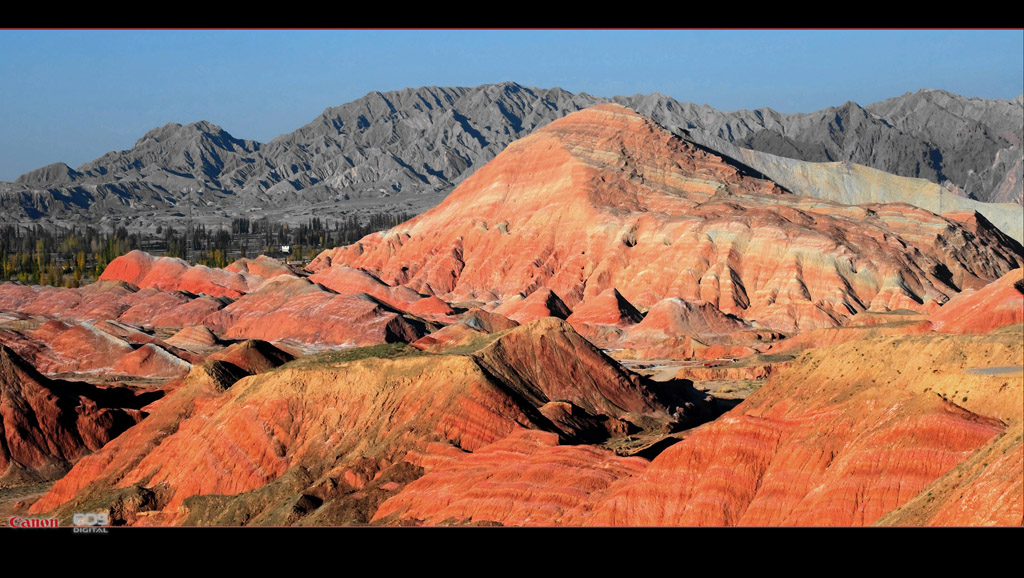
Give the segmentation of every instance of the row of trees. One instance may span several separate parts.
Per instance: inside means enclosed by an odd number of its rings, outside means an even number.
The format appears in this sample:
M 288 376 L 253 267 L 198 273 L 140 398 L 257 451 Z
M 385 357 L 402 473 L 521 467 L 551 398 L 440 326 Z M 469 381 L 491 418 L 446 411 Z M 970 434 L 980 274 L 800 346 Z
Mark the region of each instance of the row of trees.
M 256 220 L 237 218 L 218 227 L 197 226 L 180 230 L 170 226 L 156 228 L 156 235 L 130 232 L 124 227 L 106 230 L 90 226 L 53 227 L 13 225 L 0 226 L 0 281 L 16 280 L 23 283 L 75 287 L 94 281 L 112 260 L 134 249 L 140 249 L 153 254 L 185 259 L 193 264 L 223 267 L 238 258 L 265 254 L 290 260 L 303 261 L 328 248 L 352 243 L 371 233 L 393 227 L 411 218 L 409 213 L 388 214 L 376 213 L 359 219 L 355 216 L 333 221 L 314 217 L 296 226 L 271 221 L 265 218 Z M 286 245 L 290 251 L 281 251 Z
M 5 225 L 0 228 L 0 281 L 14 279 L 25 283 L 64 286 L 78 286 L 84 278 L 96 278 L 113 259 L 134 249 L 143 248 L 143 242 L 138 234 L 130 233 L 123 226 L 107 234 L 90 226 L 49 229 L 39 225 L 26 227 L 18 225 Z
M 275 245 L 299 245 L 315 247 L 329 247 L 351 244 L 371 233 L 391 228 L 411 219 L 413 215 L 405 212 L 398 213 L 373 213 L 360 219 L 354 215 L 333 221 L 314 217 L 296 227 L 270 221 L 265 218 L 257 220 L 238 218 L 232 220 L 230 230 L 232 235 L 238 237 L 256 237 L 262 240 L 263 245 L 269 247 Z

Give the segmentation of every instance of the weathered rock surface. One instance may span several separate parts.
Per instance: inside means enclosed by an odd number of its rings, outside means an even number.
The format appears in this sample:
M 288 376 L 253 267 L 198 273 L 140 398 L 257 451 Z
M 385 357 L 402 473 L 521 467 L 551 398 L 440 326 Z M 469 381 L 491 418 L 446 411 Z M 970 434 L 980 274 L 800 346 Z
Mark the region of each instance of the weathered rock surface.
M 232 345 L 223 350 L 209 356 L 210 360 L 225 362 L 241 369 L 247 374 L 253 375 L 271 370 L 293 360 L 294 356 L 267 342 L 258 340 L 246 340 Z
M 675 379 L 688 379 L 693 381 L 716 380 L 759 380 L 767 378 L 786 365 L 788 360 L 774 363 L 767 362 L 763 363 L 749 362 L 717 364 L 682 368 L 675 375 Z
M 694 358 L 741 357 L 754 353 L 753 346 L 760 344 L 762 338 L 769 339 L 772 332 L 764 331 L 759 333 L 750 325 L 735 317 L 723 313 L 711 303 L 703 301 L 691 302 L 676 298 L 668 298 L 660 301 L 652 306 L 642 321 L 629 328 L 615 347 L 626 351 L 622 355 L 637 358 L 662 358 L 681 357 Z
M 49 320 L 35 330 L 23 333 L 0 331 L 0 342 L 11 348 L 41 372 L 49 374 L 82 373 L 98 376 L 108 374 L 160 379 L 178 377 L 188 372 L 191 362 L 199 360 L 196 356 L 165 343 L 160 340 L 122 325 L 105 321 L 94 324 Z
M 383 523 L 460 524 L 478 524 L 490 522 L 520 526 L 559 526 L 565 512 L 584 502 L 596 500 L 617 480 L 642 473 L 648 462 L 641 458 L 623 458 L 598 447 L 558 445 L 558 435 L 532 430 L 518 430 L 501 440 L 469 454 L 432 447 L 421 456 L 413 456 L 417 463 L 431 472 L 407 486 L 394 497 L 383 503 L 374 516 L 374 521 Z
M 222 297 L 215 297 L 174 290 L 164 291 L 154 288 L 140 289 L 136 286 L 122 281 L 102 280 L 84 287 L 71 289 L 42 286 L 26 286 L 13 283 L 0 284 L 0 310 L 93 323 L 110 320 L 117 320 L 128 324 L 161 328 L 173 328 L 200 324 L 205 317 L 222 308 L 232 300 Z
M 421 295 L 406 287 L 391 287 L 360 270 L 339 268 L 325 279 L 345 295 L 300 277 L 277 261 L 266 258 L 240 260 L 226 270 L 187 266 L 184 262 L 134 251 L 112 262 L 101 281 L 78 289 L 31 287 L 10 283 L 0 284 L 0 308 L 34 321 L 10 325 L 38 327 L 30 331 L 0 330 L 0 339 L 46 373 L 86 372 L 120 374 L 159 379 L 182 376 L 192 364 L 223 347 L 221 339 L 292 341 L 302 349 L 372 345 L 397 341 L 412 342 L 439 326 L 457 322 L 456 311 L 438 297 Z M 154 335 L 167 335 L 170 329 L 181 329 L 165 342 Z
M 231 339 L 260 339 L 268 341 L 288 339 L 309 344 L 325 346 L 360 346 L 400 341 L 409 343 L 421 337 L 426 331 L 413 325 L 397 311 L 384 303 L 364 293 L 353 295 L 338 294 L 306 279 L 285 277 L 277 277 L 269 281 L 258 290 L 247 294 L 205 319 L 205 323 L 219 334 Z
M 967 193 L 983 201 L 1021 204 L 1024 190 L 1021 177 L 1022 145 L 1024 141 L 1024 95 L 1010 101 L 967 98 L 941 90 L 923 90 L 869 105 L 866 110 L 885 119 L 895 128 L 907 134 L 913 134 L 942 152 L 941 175 L 965 189 Z M 957 151 L 948 157 L 946 151 Z M 898 174 L 907 174 L 897 170 L 891 170 Z
M 598 417 L 613 422 L 603 435 L 607 437 L 621 417 L 669 420 L 668 410 L 614 363 L 583 340 L 563 321 L 548 318 L 510 331 L 471 357 L 420 355 L 391 359 L 373 358 L 333 361 L 336 357 L 309 358 L 235 382 L 230 388 L 211 393 L 207 384 L 218 360 L 194 367 L 184 385 L 153 409 L 152 417 L 75 469 L 34 505 L 32 511 L 67 510 L 111 491 L 151 492 L 155 497 L 145 509 L 158 514 L 132 518 L 195 523 L 297 523 L 301 519 L 338 522 L 369 521 L 378 505 L 424 471 L 409 453 L 422 452 L 437 442 L 461 452 L 474 452 L 522 428 L 546 430 L 558 441 L 591 436 Z M 543 409 L 556 396 L 572 399 L 589 418 L 577 421 L 586 429 L 577 431 L 569 421 L 552 422 Z M 312 497 L 303 514 L 283 518 L 274 513 L 304 495 Z M 580 448 L 568 454 L 613 456 L 610 452 Z M 550 370 L 556 366 L 564 369 L 561 380 Z M 608 481 L 608 477 L 594 471 L 592 476 Z
M 144 292 L 149 295 L 137 301 L 120 315 L 115 318 L 121 322 L 137 326 L 164 327 L 177 327 L 179 322 L 190 317 L 182 312 L 182 308 L 187 307 L 196 299 L 195 295 L 181 291 L 163 291 L 156 289 L 150 288 L 139 292 L 140 294 Z M 220 307 L 213 307 L 203 308 L 209 314 L 224 305 L 219 303 Z
M 969 523 L 968 505 L 984 499 L 1000 506 L 979 510 L 978 523 L 1018 523 L 1019 435 L 1024 403 L 1021 346 L 1023 248 L 975 210 L 934 213 L 903 204 L 849 206 L 796 195 L 618 105 L 603 104 L 565 117 L 514 143 L 467 179 L 439 207 L 389 231 L 322 254 L 311 266 L 312 277 L 266 258 L 239 260 L 221 271 L 133 252 L 112 262 L 100 283 L 74 290 L 1 285 L 0 309 L 9 311 L 0 340 L 45 372 L 88 371 L 171 379 L 176 392 L 146 409 L 154 414 L 101 449 L 104 418 L 82 410 L 68 432 L 8 408 L 35 405 L 4 399 L 15 429 L 24 460 L 9 457 L 9 476 L 50 476 L 94 449 L 32 509 L 36 513 L 107 507 L 121 524 L 272 525 L 356 523 L 670 525 L 859 525 L 875 523 Z M 307 172 L 324 158 L 298 145 L 327 124 L 277 146 L 295 161 L 288 181 L 260 181 L 259 192 L 282 200 L 309 189 L 327 197 L 339 187 L 385 186 L 380 175 L 419 170 L 368 146 L 383 135 L 365 117 L 339 115 L 332 131 L 357 126 L 369 144 L 345 162 L 375 162 L 379 173 Z M 629 357 L 732 358 L 764 351 L 768 356 L 692 369 L 686 378 L 769 378 L 768 383 L 721 420 L 682 434 L 669 432 L 713 417 L 715 401 L 680 381 L 656 386 L 625 370 L 580 335 Z M 836 113 L 832 142 L 848 153 L 886 123 L 850 103 Z M 784 138 L 750 132 L 754 141 L 834 154 L 806 118 Z M 446 150 L 448 168 L 426 170 L 421 182 L 437 192 L 466 176 L 471 163 Z M 78 188 L 93 174 L 56 166 L 24 178 L 23 187 L 53 181 Z M 218 167 L 210 148 L 202 172 L 207 180 L 230 168 L 238 186 L 270 165 Z M 184 132 L 171 126 L 140 148 L 169 154 Z M 920 149 L 904 134 L 876 146 L 871 154 Z M 497 142 L 452 116 L 480 153 Z M 45 380 L 20 359 L 4 362 L 4 372 Z M 580 443 L 604 443 L 625 455 L 646 446 L 651 463 Z M 63 411 L 102 390 L 89 385 L 77 399 L 53 402 Z M 393 105 L 384 97 L 366 101 L 370 118 Z M 338 350 L 293 361 L 293 351 Z M 245 148 L 227 139 L 215 146 Z M 324 140 L 327 150 L 348 145 Z
M 178 331 L 171 337 L 167 339 L 167 343 L 191 351 L 203 351 L 217 346 L 219 342 L 218 338 L 205 326 L 191 326 L 185 327 Z
M 42 360 L 34 361 L 36 366 L 46 373 L 76 372 L 109 369 L 122 358 L 132 354 L 135 350 L 130 343 L 97 328 L 91 324 L 66 323 L 59 321 L 50 321 L 31 333 L 31 337 L 44 343 L 47 347 L 47 353 L 56 359 L 52 364 L 46 363 Z
M 1024 357 L 1021 326 L 984 336 L 977 344 L 969 337 L 932 334 L 908 337 L 882 337 L 810 352 L 776 374 L 764 387 L 724 417 L 693 430 L 646 465 L 639 459 L 626 460 L 594 447 L 560 447 L 539 432 L 520 432 L 470 454 L 433 447 L 412 457 L 428 472 L 382 504 L 374 519 L 384 524 L 633 525 L 800 525 L 1020 525 L 1024 505 L 1020 422 L 1024 409 L 1024 377 L 1019 370 L 989 375 L 963 372 L 968 367 Z
M 643 319 L 643 315 L 614 288 L 609 288 L 598 295 L 577 304 L 572 313 L 566 319 L 574 329 L 593 343 L 605 349 L 614 348 L 626 329 L 638 323 Z
M 137 287 L 118 281 L 102 281 L 77 289 L 67 289 L 45 286 L 26 286 L 14 283 L 5 283 L 0 286 L 0 308 L 9 311 L 16 311 L 32 315 L 48 315 L 84 321 L 93 321 L 115 319 L 138 302 L 152 295 L 152 292 L 140 293 Z
M 491 312 L 478 308 L 474 308 L 463 313 L 458 321 L 431 333 L 411 343 L 412 346 L 425 351 L 440 352 L 459 347 L 470 347 L 483 341 L 489 339 L 489 334 L 498 333 L 518 327 L 519 323 L 495 312 Z
M 466 346 L 487 338 L 488 333 L 461 322 L 449 325 L 420 338 L 410 344 L 420 350 L 438 353 L 455 347 Z
M 571 311 L 557 294 L 545 287 L 532 292 L 529 296 L 514 295 L 504 301 L 494 312 L 521 324 L 544 318 L 551 317 L 566 319 L 570 316 Z
M 538 407 L 551 400 L 565 400 L 593 414 L 623 417 L 630 413 L 656 415 L 664 411 L 665 405 L 657 401 L 651 393 L 642 386 L 638 377 L 628 372 L 575 332 L 567 322 L 552 317 L 547 317 L 509 331 L 477 354 L 476 358 L 489 373 L 501 380 Z
M 311 470 L 322 483 L 362 485 L 395 463 L 422 439 L 447 440 L 470 451 L 507 435 L 515 424 L 529 424 L 528 418 L 483 376 L 467 358 L 414 358 L 388 361 L 368 360 L 337 368 L 288 369 L 243 380 L 215 399 L 199 414 L 181 423 L 180 429 L 147 454 L 118 483 L 119 488 L 139 484 L 149 487 L 166 486 L 169 496 L 165 509 L 176 510 L 188 497 L 212 494 L 233 495 L 258 490 L 298 465 Z
M 1020 197 L 1019 183 L 1010 187 L 1015 193 L 997 192 L 990 202 L 977 201 L 947 181 L 944 186 L 926 179 L 900 176 L 851 162 L 810 162 L 741 147 L 722 139 L 703 135 L 696 140 L 717 153 L 755 170 L 793 193 L 845 204 L 886 203 L 906 203 L 939 214 L 957 210 L 978 212 L 1019 243 L 1024 243 L 1024 225 L 1021 216 Z M 1005 175 L 1008 180 L 1019 179 L 1021 168 L 1006 169 Z M 693 138 L 693 134 L 679 131 L 686 138 Z M 997 152 L 997 156 L 1008 156 Z
M 103 502 L 108 502 L 102 497 L 118 491 L 115 484 L 167 438 L 177 432 L 182 422 L 203 409 L 236 381 L 245 375 L 241 370 L 223 362 L 210 361 L 201 365 L 196 365 L 172 392 L 149 408 L 150 415 L 136 427 L 131 428 L 98 451 L 82 460 L 45 495 L 31 506 L 33 512 L 49 511 L 77 497 L 78 501 L 70 506 L 65 514 L 68 518 L 75 511 L 74 507 L 98 498 Z M 101 505 L 109 507 L 109 502 Z M 148 510 L 156 505 L 150 504 Z
M 485 332 L 490 333 L 499 332 L 518 327 L 519 323 L 495 312 L 491 312 L 478 308 L 472 308 L 465 313 L 463 321 L 470 326 Z
M 645 317 L 614 288 L 610 288 L 596 296 L 581 303 L 576 306 L 567 321 L 576 328 L 576 324 L 585 325 L 607 325 L 621 327 L 632 325 L 640 322 Z
M 136 392 L 126 388 L 98 388 L 88 384 L 47 379 L 6 346 L 0 345 L 0 483 L 12 483 L 30 480 L 48 480 L 60 477 L 77 461 L 89 453 L 97 450 L 145 417 L 141 409 L 162 395 L 162 391 Z
M 1023 382 L 1021 374 L 990 376 L 964 373 L 965 368 L 1024 356 L 1019 325 L 1016 330 L 973 337 L 932 335 L 860 341 L 805 354 L 723 418 L 697 429 L 656 457 L 642 475 L 630 478 L 611 488 L 599 503 L 586 505 L 565 517 L 565 523 L 608 525 L 867 525 L 903 505 L 1003 431 L 1005 422 L 1021 419 Z
M 383 282 L 366 271 L 347 267 L 338 267 L 320 271 L 309 277 L 310 281 L 321 285 L 339 294 L 352 295 L 363 293 L 370 295 L 393 307 L 404 309 L 414 302 L 420 300 L 423 296 L 406 287 L 393 287 Z
M 227 266 L 224 270 L 240 274 L 260 277 L 264 279 L 269 279 L 281 275 L 286 275 L 295 276 L 294 272 L 284 264 L 277 260 L 260 254 L 257 258 L 244 258 L 236 260 Z
M 166 291 L 188 291 L 195 294 L 204 293 L 216 297 L 226 297 L 234 299 L 253 289 L 244 275 L 223 269 L 213 269 L 201 265 L 191 266 L 183 260 L 166 257 L 155 257 L 137 250 L 117 258 L 109 264 L 100 277 L 101 280 L 119 280 L 141 287 L 150 287 Z
M 113 367 L 111 372 L 117 374 L 135 375 L 151 378 L 168 378 L 179 377 L 187 373 L 192 368 L 190 363 L 170 353 L 165 349 L 153 344 L 146 344 L 121 357 Z
M 1008 526 L 1019 527 L 1024 525 L 1024 422 L 1017 422 L 978 450 L 968 459 L 930 485 L 911 501 L 879 519 L 876 526 Z

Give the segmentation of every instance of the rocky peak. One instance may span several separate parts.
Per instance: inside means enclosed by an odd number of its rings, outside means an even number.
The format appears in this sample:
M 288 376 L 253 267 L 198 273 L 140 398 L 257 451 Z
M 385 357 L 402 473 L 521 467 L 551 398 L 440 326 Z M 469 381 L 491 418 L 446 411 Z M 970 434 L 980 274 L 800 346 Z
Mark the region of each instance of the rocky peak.
M 74 182 L 78 179 L 82 177 L 82 174 L 72 169 L 63 162 L 57 162 L 29 172 L 19 177 L 14 183 L 31 187 L 38 187 L 42 188 L 66 185 Z

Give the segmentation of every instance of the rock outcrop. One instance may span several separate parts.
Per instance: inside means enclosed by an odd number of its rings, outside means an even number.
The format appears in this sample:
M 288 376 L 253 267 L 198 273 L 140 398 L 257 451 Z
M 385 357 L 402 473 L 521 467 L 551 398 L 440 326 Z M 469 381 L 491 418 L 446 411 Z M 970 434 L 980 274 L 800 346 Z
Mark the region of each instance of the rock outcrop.
M 338 294 L 306 279 L 287 277 L 277 277 L 269 281 L 258 290 L 247 294 L 204 320 L 215 331 L 233 339 L 291 340 L 324 346 L 360 346 L 399 341 L 408 343 L 420 337 L 426 332 L 416 326 L 387 304 L 365 293 L 350 295 Z
M 59 478 L 78 460 L 101 447 L 144 418 L 143 407 L 161 397 L 162 391 L 138 392 L 125 388 L 98 388 L 88 384 L 47 379 L 6 346 L 0 345 L 0 484 Z
M 141 287 L 150 287 L 166 291 L 188 291 L 195 294 L 205 293 L 214 297 L 226 297 L 234 299 L 252 290 L 249 280 L 242 273 L 234 273 L 228 270 L 209 268 L 201 265 L 191 266 L 183 260 L 166 257 L 154 257 L 141 251 L 135 250 L 113 260 L 106 268 L 99 280 L 119 280 Z
M 0 342 L 14 350 L 41 372 L 49 374 L 82 374 L 96 377 L 106 374 L 162 379 L 181 376 L 189 371 L 191 362 L 199 360 L 197 356 L 168 344 L 149 335 L 121 325 L 105 321 L 94 324 L 49 320 L 35 330 L 26 332 L 0 331 Z
M 936 334 L 874 338 L 809 352 L 773 373 L 768 383 L 729 413 L 687 433 L 648 463 L 636 458 L 624 459 L 596 447 L 565 447 L 539 432 L 519 432 L 470 454 L 433 447 L 411 457 L 428 472 L 383 503 L 373 519 L 382 524 L 464 524 L 640 526 L 794 525 L 799 526 L 913 525 L 1020 525 L 1022 515 L 1021 428 L 1024 406 L 1024 376 L 1018 367 L 978 373 L 976 366 L 1024 358 L 1024 334 L 1019 326 L 979 337 Z
M 507 524 L 524 525 L 723 525 L 1016 524 L 1021 516 L 1020 429 L 1024 417 L 1023 248 L 975 210 L 937 214 L 906 204 L 846 205 L 798 195 L 618 104 L 599 104 L 552 122 L 519 140 L 471 175 L 437 207 L 393 229 L 320 254 L 305 272 L 261 256 L 215 270 L 134 251 L 113 261 L 98 283 L 78 289 L 0 285 L 1 473 L 9 480 L 52 479 L 71 469 L 30 511 L 67 518 L 75 511 L 109 511 L 115 523 L 139 525 Z M 379 163 L 377 176 L 305 172 L 319 160 L 292 138 L 268 148 L 297 161 L 290 180 L 261 183 L 269 196 L 377 185 L 399 159 L 364 146 L 360 159 Z M 259 148 L 224 135 L 195 150 L 204 179 L 248 178 L 244 157 Z M 172 150 L 212 127 L 170 127 L 146 135 L 141 165 L 111 156 L 106 162 L 146 175 L 163 161 L 182 163 Z M 439 191 L 458 180 L 496 143 L 453 116 L 480 155 L 467 160 L 454 153 L 423 182 Z M 683 379 L 763 379 L 746 401 L 721 401 Z M 885 124 L 851 103 L 834 117 L 851 131 L 836 141 L 873 134 Z M 24 178 L 24 187 L 55 179 L 69 187 L 106 174 L 56 166 Z M 818 141 L 809 118 L 784 139 L 751 132 L 749 138 L 804 150 Z M 373 144 L 380 135 L 365 117 L 339 114 L 331 118 Z M 657 384 L 625 369 L 600 348 L 658 369 Z M 42 372 L 91 374 L 102 386 L 45 378 Z M 371 117 L 392 105 L 383 96 L 366 100 Z M 912 137 L 878 146 L 915 150 Z M 661 367 L 663 357 L 706 360 Z M 436 109 L 463 94 L 441 92 Z M 221 149 L 241 155 L 222 165 Z M 116 378 L 140 387 L 111 387 Z

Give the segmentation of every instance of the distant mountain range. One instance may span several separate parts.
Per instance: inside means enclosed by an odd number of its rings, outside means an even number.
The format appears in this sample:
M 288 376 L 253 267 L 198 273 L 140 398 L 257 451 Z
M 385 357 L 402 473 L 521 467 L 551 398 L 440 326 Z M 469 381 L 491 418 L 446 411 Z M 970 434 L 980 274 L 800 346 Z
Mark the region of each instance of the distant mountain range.
M 174 123 L 147 132 L 130 150 L 109 153 L 74 170 L 61 162 L 26 173 L 12 183 L 0 183 L 0 221 L 54 224 L 115 222 L 135 229 L 183 221 L 191 203 L 197 222 L 218 222 L 237 216 L 268 217 L 299 223 L 314 215 L 333 219 L 356 210 L 422 210 L 435 204 L 465 178 L 513 142 L 555 119 L 600 102 L 619 102 L 698 143 L 749 165 L 791 188 L 795 186 L 763 169 L 778 160 L 753 160 L 743 148 L 798 161 L 857 163 L 899 176 L 926 179 L 958 197 L 998 203 L 1023 203 L 1022 148 L 1024 141 L 1024 94 L 1010 101 L 967 98 L 937 90 L 923 90 L 862 107 L 852 102 L 811 113 L 784 114 L 768 109 L 726 112 L 656 94 L 608 98 L 504 83 L 468 88 L 428 87 L 373 94 L 326 110 L 309 124 L 266 143 L 237 139 L 216 125 L 203 121 L 184 126 Z

